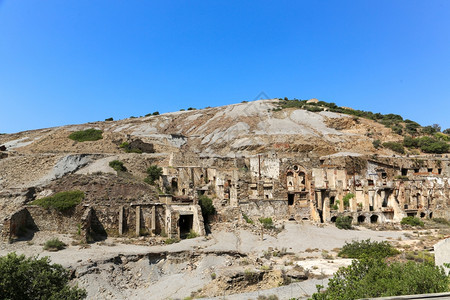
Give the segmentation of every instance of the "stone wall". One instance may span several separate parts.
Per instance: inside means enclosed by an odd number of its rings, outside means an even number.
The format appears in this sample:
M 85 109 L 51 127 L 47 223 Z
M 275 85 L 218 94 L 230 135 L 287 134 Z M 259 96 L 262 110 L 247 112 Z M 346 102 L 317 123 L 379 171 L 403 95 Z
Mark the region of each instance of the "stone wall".
M 435 257 L 435 264 L 438 266 L 443 266 L 448 275 L 450 271 L 450 268 L 446 267 L 444 267 L 444 263 L 450 263 L 450 238 L 441 241 L 434 245 Z
M 20 231 L 27 227 L 30 227 L 31 225 L 29 213 L 26 208 L 22 208 L 12 214 L 4 221 L 3 226 L 1 233 L 1 240 L 9 241 L 15 237 L 19 237 Z

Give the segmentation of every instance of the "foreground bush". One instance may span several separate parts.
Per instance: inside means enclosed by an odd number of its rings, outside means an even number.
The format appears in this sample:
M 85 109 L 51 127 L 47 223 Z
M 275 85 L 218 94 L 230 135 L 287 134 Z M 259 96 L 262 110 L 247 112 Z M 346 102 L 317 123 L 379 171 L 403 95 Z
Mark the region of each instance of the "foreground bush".
M 371 241 L 368 239 L 361 241 L 353 241 L 350 243 L 346 243 L 340 251 L 339 250 L 338 256 L 346 258 L 356 258 L 358 259 L 366 257 L 371 258 L 384 258 L 395 255 L 401 253 L 393 247 L 389 243 L 385 241 L 381 242 Z
M 84 199 L 85 194 L 81 191 L 74 190 L 76 191 L 71 191 L 61 192 L 57 193 L 52 196 L 47 197 L 35 200 L 30 204 L 38 205 L 46 209 L 53 208 L 59 211 L 65 211 L 74 207 L 80 203 L 82 199 Z
M 310 299 L 317 300 L 356 299 L 370 297 L 379 297 L 420 294 L 445 292 L 449 290 L 449 278 L 443 269 L 432 264 L 411 262 L 403 263 L 396 262 L 388 264 L 382 260 L 378 259 L 363 259 L 359 261 L 355 259 L 350 266 L 344 268 L 340 268 L 329 281 L 327 290 L 321 291 L 322 286 L 317 286 L 318 292 L 312 295 Z
M 352 218 L 351 218 L 347 216 L 339 217 L 337 217 L 335 224 L 336 227 L 340 229 L 349 230 L 347 229 L 352 229 Z
M 69 135 L 69 138 L 76 141 L 80 142 L 91 141 L 96 141 L 102 139 L 102 131 L 91 128 L 92 129 L 88 129 L 81 131 L 73 132 L 73 133 Z
M 69 281 L 69 272 L 58 264 L 50 264 L 49 257 L 39 258 L 35 257 L 26 259 L 24 255 L 19 256 L 15 253 L 9 253 L 8 255 L 0 258 L 0 299 L 19 299 L 23 300 L 36 299 L 66 299 L 70 300 L 83 299 L 86 297 L 86 291 L 77 287 L 71 287 L 68 285 Z
M 408 216 L 410 217 L 405 217 L 401 220 L 401 224 L 403 225 L 418 226 L 422 227 L 424 226 L 424 222 L 418 218 L 416 217 Z

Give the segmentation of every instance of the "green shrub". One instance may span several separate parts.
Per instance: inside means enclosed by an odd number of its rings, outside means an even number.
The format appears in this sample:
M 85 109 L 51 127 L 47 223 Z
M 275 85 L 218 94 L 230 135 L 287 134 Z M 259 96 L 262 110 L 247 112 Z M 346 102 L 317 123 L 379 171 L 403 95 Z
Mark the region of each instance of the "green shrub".
M 159 167 L 155 165 L 151 165 L 146 171 L 148 175 L 146 179 L 146 182 L 150 184 L 154 185 L 156 180 L 159 180 L 159 178 L 162 174 L 162 168 Z
M 409 262 L 405 263 L 395 262 L 389 264 L 379 259 L 363 259 L 361 260 L 354 260 L 350 266 L 346 267 L 340 268 L 329 281 L 327 290 L 319 291 L 323 286 L 317 286 L 318 291 L 309 299 L 318 300 L 353 299 L 393 296 L 434 293 L 444 292 L 449 291 L 449 278 L 443 269 L 432 264 Z
M 424 226 L 424 222 L 418 218 L 417 217 L 409 216 L 408 217 L 404 217 L 401 221 L 402 226 L 403 225 L 418 226 L 422 227 Z
M 381 142 L 378 138 L 376 141 L 375 139 L 372 143 L 375 149 L 377 149 L 381 146 Z
M 354 198 L 355 196 L 356 195 L 352 193 L 348 193 L 343 197 L 342 201 L 343 200 L 344 207 L 349 207 L 350 203 L 350 199 Z
M 53 208 L 59 211 L 65 211 L 74 207 L 80 203 L 84 199 L 85 195 L 82 191 L 75 190 L 73 191 L 69 191 L 61 192 L 57 193 L 52 196 L 47 197 L 35 200 L 31 204 L 40 206 L 47 209 Z
M 69 135 L 69 138 L 75 141 L 81 142 L 90 141 L 96 141 L 102 139 L 102 131 L 91 128 L 92 129 L 88 129 L 81 131 L 74 132 Z
M 19 299 L 23 300 L 42 299 L 67 299 L 71 300 L 82 299 L 86 298 L 86 291 L 77 287 L 69 287 L 69 271 L 58 264 L 50 264 L 50 259 L 47 257 L 39 258 L 37 257 L 27 258 L 23 255 L 18 256 L 16 253 L 10 253 L 0 258 L 0 299 Z
M 113 118 L 111 117 L 106 119 L 104 120 L 106 121 L 113 121 Z
M 199 236 L 195 231 L 191 230 L 190 231 L 189 233 L 186 237 L 186 239 L 190 239 L 195 238 Z
M 44 244 L 44 250 L 56 251 L 61 250 L 65 248 L 66 244 L 61 241 L 58 238 L 54 238 L 49 240 Z
M 125 172 L 127 170 L 125 166 L 124 167 L 123 162 L 116 160 L 112 160 L 114 161 L 109 162 L 109 166 L 115 170 L 115 171 L 120 172 Z
M 261 224 L 262 224 L 265 229 L 270 229 L 274 228 L 274 227 L 273 223 L 272 218 L 268 217 L 269 218 L 262 218 L 262 217 L 258 219 Z
M 347 216 L 339 216 L 341 217 L 337 217 L 336 220 L 335 225 L 337 228 L 347 230 L 352 229 L 352 218 L 351 218 Z
M 395 175 L 395 179 L 405 181 L 409 181 L 409 177 L 405 175 L 397 175 L 396 177 Z
M 361 241 L 353 241 L 350 243 L 346 243 L 339 252 L 338 256 L 346 258 L 355 258 L 360 259 L 365 257 L 370 258 L 384 258 L 392 256 L 401 253 L 392 246 L 392 245 L 385 241 L 381 242 L 371 241 L 369 239 Z
M 242 215 L 244 219 L 246 222 L 247 223 L 252 224 L 254 223 L 252 219 L 249 218 L 246 214 L 242 213 Z
M 201 195 L 200 194 L 198 203 L 201 208 L 203 217 L 204 218 L 204 222 L 207 223 L 209 219 L 209 216 L 214 215 L 216 212 L 216 210 L 213 204 L 213 200 L 205 195 Z
M 387 142 L 383 143 L 383 145 L 384 147 L 390 149 L 395 152 L 402 154 L 406 153 L 405 152 L 405 150 L 402 144 L 395 142 Z

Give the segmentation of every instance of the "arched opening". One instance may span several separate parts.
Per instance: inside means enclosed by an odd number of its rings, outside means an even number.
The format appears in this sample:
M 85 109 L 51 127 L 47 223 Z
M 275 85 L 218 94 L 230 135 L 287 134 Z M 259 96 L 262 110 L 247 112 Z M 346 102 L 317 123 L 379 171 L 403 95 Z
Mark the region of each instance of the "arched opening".
M 359 215 L 357 219 L 358 223 L 364 223 L 366 218 L 364 215 Z
M 336 222 L 336 218 L 338 217 L 334 216 L 333 217 L 332 216 L 330 220 L 333 224 L 334 223 Z
M 304 220 L 308 221 L 310 219 L 305 217 L 301 219 Z
M 423 212 L 420 213 L 420 218 L 423 218 L 427 215 Z
M 430 220 L 431 219 L 433 215 L 433 212 L 430 212 L 429 215 Z
M 373 223 L 377 223 L 378 221 L 378 215 L 372 215 L 370 218 L 370 222 Z
M 287 220 L 292 221 L 296 221 L 294 217 L 292 216 Z

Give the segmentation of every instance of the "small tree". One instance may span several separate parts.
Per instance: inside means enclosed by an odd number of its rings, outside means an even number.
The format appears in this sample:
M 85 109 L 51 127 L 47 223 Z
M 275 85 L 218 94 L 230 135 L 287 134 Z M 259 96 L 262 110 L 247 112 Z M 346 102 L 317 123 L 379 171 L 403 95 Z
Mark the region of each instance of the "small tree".
M 159 167 L 155 165 L 151 165 L 146 171 L 148 175 L 146 179 L 146 182 L 150 184 L 154 185 L 156 180 L 159 180 L 159 178 L 162 174 L 162 168 Z
M 0 257 L 0 299 L 19 299 L 23 300 L 40 299 L 67 299 L 71 300 L 82 299 L 86 298 L 86 291 L 77 287 L 71 287 L 68 285 L 69 281 L 69 272 L 58 264 L 50 264 L 50 260 L 48 257 L 38 258 L 37 257 L 27 258 L 23 255 L 18 256 L 16 253 L 10 253 L 6 256 Z
M 200 195 L 199 198 L 199 204 L 202 210 L 202 213 L 204 220 L 205 223 L 208 223 L 209 217 L 210 215 L 214 215 L 216 212 L 216 210 L 213 204 L 213 202 L 211 198 L 210 198 L 205 195 Z

